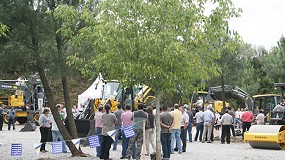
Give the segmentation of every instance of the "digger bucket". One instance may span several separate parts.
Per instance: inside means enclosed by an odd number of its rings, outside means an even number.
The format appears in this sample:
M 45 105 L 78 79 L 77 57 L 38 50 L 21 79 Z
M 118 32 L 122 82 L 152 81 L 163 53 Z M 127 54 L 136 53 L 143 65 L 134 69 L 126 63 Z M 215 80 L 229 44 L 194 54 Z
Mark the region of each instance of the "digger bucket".
M 285 126 L 283 125 L 255 125 L 251 126 L 248 132 L 244 133 L 244 140 L 249 143 L 251 147 L 255 148 L 274 149 L 285 149 Z
M 36 128 L 36 124 L 29 121 L 27 121 L 27 123 L 25 125 L 20 131 L 21 132 L 34 131 Z

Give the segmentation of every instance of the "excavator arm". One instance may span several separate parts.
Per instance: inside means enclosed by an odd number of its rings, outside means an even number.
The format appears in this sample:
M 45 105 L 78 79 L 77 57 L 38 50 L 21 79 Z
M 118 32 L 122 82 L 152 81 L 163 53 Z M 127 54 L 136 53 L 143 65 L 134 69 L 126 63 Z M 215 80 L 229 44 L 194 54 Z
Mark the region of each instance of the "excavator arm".
M 244 101 L 245 105 L 245 107 L 247 107 L 252 110 L 253 110 L 253 101 L 251 97 L 248 93 L 241 89 L 237 87 L 234 87 L 230 85 L 225 85 L 224 88 L 225 96 L 225 100 L 232 98 L 235 99 L 239 100 Z M 207 101 L 212 102 L 215 100 L 222 100 L 222 86 L 218 86 L 216 87 L 210 87 L 207 94 L 206 99 Z
M 26 86 L 22 86 L 13 84 L 4 83 L 0 82 L 0 89 L 11 90 L 23 90 L 23 91 L 27 89 L 27 87 Z

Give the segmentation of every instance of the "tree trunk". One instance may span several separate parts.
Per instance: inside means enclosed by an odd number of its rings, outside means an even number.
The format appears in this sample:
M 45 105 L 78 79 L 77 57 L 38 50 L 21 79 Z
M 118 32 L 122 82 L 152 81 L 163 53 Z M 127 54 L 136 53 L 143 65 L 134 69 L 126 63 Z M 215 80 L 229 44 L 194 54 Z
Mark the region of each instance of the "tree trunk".
M 72 110 L 70 99 L 68 85 L 67 78 L 68 77 L 64 76 L 62 78 L 63 91 L 64 95 L 65 106 L 67 114 L 67 122 L 73 139 L 79 138 L 78 137 L 77 130 L 74 119 L 73 115 Z
M 70 150 L 72 154 L 72 156 L 80 156 L 84 155 L 81 151 L 77 149 L 71 140 L 71 138 L 66 128 L 60 118 L 60 116 L 56 107 L 54 106 L 56 105 L 54 101 L 53 94 L 46 77 L 42 64 L 38 58 L 37 59 L 37 64 L 36 66 L 40 76 L 41 81 L 45 90 L 45 93 L 48 100 L 48 103 L 52 112 L 54 119 L 62 135 L 66 142 L 66 143 Z
M 59 72 L 61 77 L 63 88 L 65 103 L 66 110 L 67 112 L 67 116 L 69 128 L 71 132 L 73 138 L 78 138 L 77 131 L 74 120 L 71 108 L 70 101 L 69 92 L 67 84 L 66 72 L 67 68 L 65 62 L 64 54 L 62 50 L 63 44 L 61 35 L 58 34 L 55 28 L 55 37 L 57 46 L 57 50 L 58 62 L 59 66 L 62 66 L 59 68 Z M 72 153 L 72 156 L 84 156 L 83 152 L 80 150 L 78 150 L 72 142 L 69 133 L 66 128 L 61 121 L 59 122 L 56 121 L 56 125 L 57 124 L 59 129 L 69 148 Z M 58 123 L 60 123 L 61 126 L 60 127 Z M 55 24 L 58 22 L 54 21 Z
M 222 71 L 221 77 L 222 87 L 222 95 L 223 107 L 222 111 L 224 112 L 226 108 L 225 95 L 225 84 L 223 83 L 225 83 L 224 79 L 224 75 Z
M 155 118 L 156 134 L 156 158 L 157 160 L 161 160 L 162 159 L 161 156 L 161 147 L 160 132 L 160 97 L 158 94 L 156 97 L 156 111 Z

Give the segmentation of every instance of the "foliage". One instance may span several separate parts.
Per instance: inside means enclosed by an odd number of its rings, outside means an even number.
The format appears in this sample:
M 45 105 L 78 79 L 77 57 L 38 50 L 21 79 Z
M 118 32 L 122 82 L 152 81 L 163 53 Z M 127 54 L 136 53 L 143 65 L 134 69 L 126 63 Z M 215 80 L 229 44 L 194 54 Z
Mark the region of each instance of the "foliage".
M 215 73 L 217 66 L 211 62 L 220 57 L 221 49 L 213 46 L 213 44 L 218 44 L 220 40 L 227 36 L 226 28 L 228 19 L 238 14 L 231 6 L 232 4 L 227 0 L 217 2 L 219 5 L 212 10 L 212 14 L 205 16 L 205 0 L 194 1 L 181 1 L 177 0 L 167 1 L 120 1 L 104 1 L 95 6 L 96 11 L 84 8 L 82 10 L 82 19 L 85 25 L 71 41 L 72 49 L 76 51 L 70 58 L 70 64 L 79 68 L 84 67 L 80 70 L 87 75 L 96 77 L 100 71 L 108 79 L 116 79 L 130 85 L 141 83 L 151 86 L 157 93 L 162 91 L 165 95 L 175 92 L 178 85 L 183 88 L 185 93 L 189 93 L 197 87 L 202 87 L 201 84 L 194 86 L 195 82 L 205 79 L 209 79 L 208 73 Z M 83 52 L 86 45 L 80 46 L 82 43 L 87 44 L 89 53 Z M 67 23 L 71 18 L 61 16 Z M 58 14 L 61 15 L 63 11 L 58 10 Z

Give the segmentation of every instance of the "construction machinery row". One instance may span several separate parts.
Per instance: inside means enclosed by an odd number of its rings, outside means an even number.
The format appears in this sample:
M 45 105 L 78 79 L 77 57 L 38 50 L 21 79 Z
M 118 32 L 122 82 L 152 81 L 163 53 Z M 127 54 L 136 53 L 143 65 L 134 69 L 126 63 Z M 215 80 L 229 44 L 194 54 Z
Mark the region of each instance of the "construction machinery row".
M 39 118 L 40 111 L 39 110 L 37 97 L 37 93 L 43 91 L 43 89 L 39 76 L 36 74 L 26 79 L 22 77 L 17 80 L 0 80 L 0 89 L 3 90 L 9 90 L 5 92 L 1 92 L 6 94 L 0 96 L 0 100 L 1 104 L 5 106 L 5 112 L 9 112 L 9 110 L 13 107 L 16 112 L 16 121 L 17 121 L 21 124 L 29 122 L 29 126 L 32 123 L 37 123 Z M 8 119 L 7 115 L 4 115 L 4 122 L 8 124 Z M 45 103 L 44 106 L 47 106 L 47 102 L 46 98 L 44 99 Z M 34 124 L 32 128 L 34 128 L 35 130 Z

